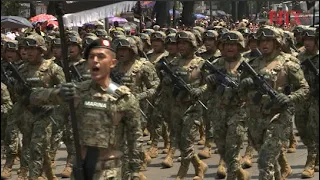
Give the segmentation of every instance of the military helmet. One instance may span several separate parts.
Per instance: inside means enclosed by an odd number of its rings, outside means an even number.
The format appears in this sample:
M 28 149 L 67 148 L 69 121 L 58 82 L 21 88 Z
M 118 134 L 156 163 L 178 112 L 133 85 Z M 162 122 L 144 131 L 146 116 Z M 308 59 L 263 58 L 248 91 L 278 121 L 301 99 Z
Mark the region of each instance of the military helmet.
M 142 51 L 143 51 L 143 43 L 140 37 L 136 36 L 129 36 L 132 37 L 136 42 L 136 44 L 139 50 Z
M 195 29 L 191 29 L 190 32 L 191 32 L 195 35 L 197 43 L 199 44 L 197 45 L 201 45 L 203 41 L 202 40 L 202 36 L 199 30 Z
M 61 39 L 57 37 L 58 38 L 54 38 L 52 41 L 52 45 L 51 43 L 52 47 L 61 47 Z
M 192 32 L 188 31 L 181 31 L 177 33 L 176 36 L 176 41 L 178 42 L 180 40 L 186 40 L 192 44 L 192 46 L 196 48 L 198 46 L 197 41 L 195 36 Z
M 167 30 L 166 28 L 165 34 L 168 35 L 173 33 L 177 33 L 177 30 L 173 28 L 168 28 Z
M 245 43 L 243 35 L 240 32 L 236 31 L 229 31 L 229 32 L 222 35 L 220 39 L 219 38 L 220 43 L 226 43 L 231 41 L 236 42 L 244 49 L 245 47 Z
M 20 47 L 24 47 L 26 45 L 25 42 L 25 37 L 19 36 L 21 37 L 16 38 L 18 42 L 18 46 Z
M 67 36 L 65 37 L 74 36 L 79 36 L 80 37 L 79 33 L 77 31 L 69 30 L 71 31 L 67 31 L 65 35 Z
M 202 38 L 204 40 L 208 38 L 213 38 L 211 39 L 217 40 L 219 35 L 217 31 L 213 30 L 208 30 L 204 32 Z
M 18 51 L 19 47 L 18 45 L 18 41 L 16 40 L 7 40 L 4 45 L 4 49 L 5 51 L 9 49 L 11 50 Z
M 84 58 L 87 59 L 88 59 L 89 54 L 91 50 L 91 49 L 96 48 L 103 48 L 108 49 L 114 52 L 115 52 L 115 50 L 110 41 L 101 39 L 97 39 L 95 40 L 86 47 L 84 53 Z
M 272 26 L 267 25 L 263 27 L 258 30 L 256 34 L 257 34 L 257 36 L 258 40 L 259 40 L 264 37 L 269 38 L 275 39 L 282 47 L 283 43 L 283 36 L 282 31 Z
M 103 39 L 111 41 L 114 39 L 112 37 L 107 35 L 108 36 L 100 37 L 100 39 Z
M 77 44 L 81 49 L 82 47 L 82 38 L 81 40 L 80 36 L 76 36 L 70 35 L 67 37 L 67 43 L 68 45 L 73 44 Z
M 168 34 L 165 40 L 165 44 L 174 43 L 178 42 L 176 40 L 176 33 L 170 33 L 172 34 Z
M 316 36 L 316 28 L 314 28 L 308 27 L 310 28 L 305 28 L 302 32 L 301 34 L 302 38 L 308 37 L 312 37 L 315 38 Z
M 246 27 L 241 27 L 243 28 L 239 28 L 238 31 L 244 36 L 248 36 L 250 33 L 250 29 Z
M 106 30 L 102 29 L 96 29 L 94 32 L 95 35 L 99 37 L 106 36 L 108 36 L 108 34 Z
M 26 37 L 24 42 L 27 48 L 28 47 L 38 47 L 44 51 L 47 51 L 46 43 L 43 37 L 40 35 L 36 33 L 34 33 Z
M 51 45 L 53 40 L 55 37 L 53 36 L 46 35 L 48 36 L 44 36 L 45 41 L 47 45 Z
M 199 26 L 195 26 L 194 28 L 193 26 L 193 29 L 199 31 L 201 35 L 206 31 L 203 27 Z
M 154 32 L 156 32 L 152 29 L 145 29 L 141 32 L 148 34 L 149 36 Z
M 148 42 L 146 43 L 150 46 L 151 45 L 150 36 L 146 33 L 139 33 L 138 35 L 142 41 Z
M 302 31 L 307 27 L 303 25 L 299 25 L 293 28 L 295 29 L 291 30 L 294 31 L 292 32 L 296 34 L 297 33 L 302 33 Z
M 96 34 L 92 33 L 85 33 L 83 37 L 84 38 L 88 36 L 98 36 Z
M 126 37 L 124 38 L 119 38 L 115 39 L 112 43 L 112 47 L 117 50 L 118 48 L 125 47 L 130 49 L 136 54 L 138 54 L 138 49 L 137 44 L 134 38 L 130 37 Z
M 94 41 L 98 39 L 100 39 L 96 36 L 88 36 L 84 37 L 82 42 L 82 46 L 85 48 L 89 45 Z
M 153 30 L 158 31 L 160 30 L 160 26 L 158 25 L 154 25 L 153 28 Z
M 124 35 L 126 34 L 122 31 L 116 30 L 114 31 L 113 31 L 110 33 L 113 37 L 118 38 L 116 37 Z
M 166 34 L 164 32 L 160 31 L 156 31 L 154 32 L 150 35 L 150 37 L 151 41 L 156 40 L 160 40 L 164 42 L 165 42 Z

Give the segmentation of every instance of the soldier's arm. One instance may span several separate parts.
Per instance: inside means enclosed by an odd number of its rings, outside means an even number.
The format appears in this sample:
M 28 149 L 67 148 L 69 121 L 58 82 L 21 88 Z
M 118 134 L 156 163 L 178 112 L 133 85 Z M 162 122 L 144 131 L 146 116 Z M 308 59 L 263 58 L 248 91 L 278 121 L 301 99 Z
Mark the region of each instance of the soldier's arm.
M 142 80 L 144 84 L 147 88 L 147 90 L 143 92 L 145 97 L 146 98 L 151 97 L 155 94 L 156 90 L 160 83 L 160 80 L 156 72 L 156 70 L 152 63 L 147 62 L 147 63 L 143 65 L 142 70 Z
M 65 80 L 65 75 L 63 71 L 62 67 L 61 67 L 56 64 L 54 62 L 51 69 L 53 77 L 53 81 L 54 85 L 58 85 L 62 83 L 63 83 L 67 82 Z
M 301 69 L 300 64 L 296 63 L 292 61 L 288 61 L 290 62 L 285 63 L 285 67 L 288 75 L 289 82 L 293 87 L 292 89 L 296 90 L 292 92 L 291 93 L 289 96 L 292 101 L 292 102 L 296 103 L 303 102 L 306 98 L 309 92 L 309 86 L 304 76 L 303 70 Z
M 7 117 L 7 116 L 9 112 L 12 108 L 13 104 L 11 100 L 9 92 L 5 84 L 1 83 L 1 114 L 3 117 Z
M 139 111 L 139 103 L 137 99 L 130 93 L 121 98 L 119 102 L 119 110 L 124 112 L 125 120 L 125 129 L 127 140 L 129 152 L 128 154 L 129 156 L 129 162 L 130 168 L 133 172 L 131 173 L 137 173 L 140 171 L 140 167 L 142 163 L 141 159 L 143 159 L 141 157 L 143 138 L 141 123 L 141 115 Z

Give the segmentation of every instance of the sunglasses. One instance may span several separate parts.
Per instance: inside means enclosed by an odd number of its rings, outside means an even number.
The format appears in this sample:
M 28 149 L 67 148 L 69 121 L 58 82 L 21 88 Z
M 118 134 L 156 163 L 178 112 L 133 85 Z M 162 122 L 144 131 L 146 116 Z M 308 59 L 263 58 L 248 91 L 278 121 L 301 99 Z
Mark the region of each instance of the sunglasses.
M 190 39 L 187 33 L 183 32 L 180 32 L 176 34 L 176 39 Z
M 143 40 L 148 40 L 148 36 L 144 34 L 139 34 L 138 36 Z
M 212 32 L 204 32 L 203 36 L 205 37 L 203 38 L 216 38 L 216 35 Z
M 167 43 L 176 43 L 177 42 L 175 37 L 167 37 L 165 41 Z
M 277 36 L 275 34 L 272 30 L 268 29 L 264 29 L 258 32 L 257 33 L 257 37 L 259 38 L 263 36 L 265 37 L 269 37 L 273 38 Z
M 159 33 L 152 33 L 151 35 L 151 39 L 161 39 L 164 37 Z
M 77 37 L 75 36 L 69 36 L 67 40 L 68 43 L 78 43 Z
M 221 41 L 236 41 L 240 40 L 238 35 L 234 33 L 226 33 L 221 36 Z
M 26 46 L 31 47 L 37 47 L 37 41 L 33 39 L 25 39 L 24 43 L 25 43 Z
M 123 47 L 130 47 L 130 45 L 129 41 L 128 41 L 125 39 L 116 39 L 113 44 L 114 46 L 114 47 L 118 48 Z
M 53 41 L 52 41 L 54 45 L 60 45 L 61 43 L 61 39 L 59 38 L 55 38 L 57 39 L 53 39 Z
M 6 42 L 5 45 L 6 48 L 9 49 L 17 49 L 18 47 L 18 45 L 12 42 Z
M 305 37 L 315 37 L 315 32 L 310 30 L 305 30 L 307 31 L 302 32 L 302 36 Z

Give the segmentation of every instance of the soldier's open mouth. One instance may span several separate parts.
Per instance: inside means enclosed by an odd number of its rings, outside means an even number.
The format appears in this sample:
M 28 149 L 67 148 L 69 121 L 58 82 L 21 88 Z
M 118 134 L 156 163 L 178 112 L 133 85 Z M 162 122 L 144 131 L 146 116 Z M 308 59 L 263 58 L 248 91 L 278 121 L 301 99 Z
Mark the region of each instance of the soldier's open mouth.
M 93 72 L 98 72 L 99 70 L 99 68 L 97 67 L 95 67 L 93 68 L 92 69 Z

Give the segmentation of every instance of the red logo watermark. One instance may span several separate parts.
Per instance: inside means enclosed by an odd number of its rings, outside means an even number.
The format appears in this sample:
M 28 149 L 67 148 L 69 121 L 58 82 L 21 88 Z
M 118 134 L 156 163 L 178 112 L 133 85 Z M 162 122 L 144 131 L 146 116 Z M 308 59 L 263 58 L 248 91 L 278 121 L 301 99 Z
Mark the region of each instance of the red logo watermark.
M 274 22 L 279 25 L 285 24 L 289 24 L 291 19 L 296 20 L 294 21 L 298 24 L 303 24 L 300 22 L 310 22 L 311 24 L 312 14 L 310 13 L 305 14 L 307 13 L 302 14 L 302 12 L 290 10 L 291 11 L 285 11 L 281 10 L 279 11 L 275 11 L 271 10 L 269 13 L 269 19 L 270 23 L 272 23 Z

